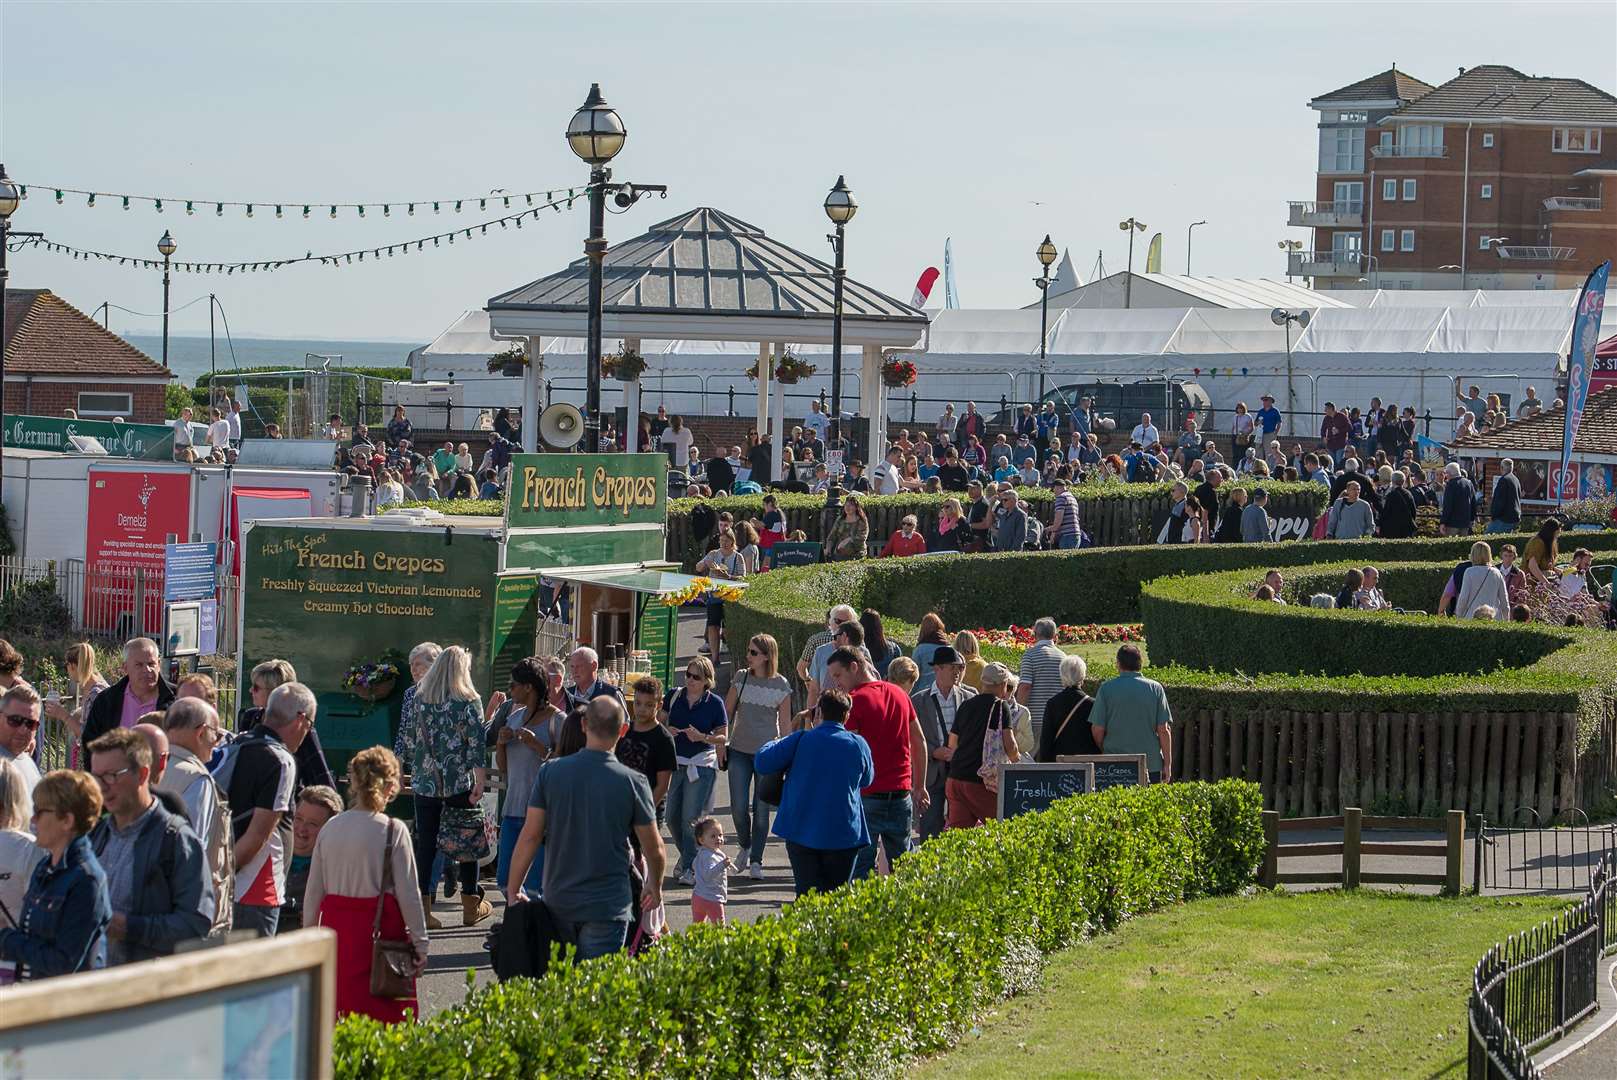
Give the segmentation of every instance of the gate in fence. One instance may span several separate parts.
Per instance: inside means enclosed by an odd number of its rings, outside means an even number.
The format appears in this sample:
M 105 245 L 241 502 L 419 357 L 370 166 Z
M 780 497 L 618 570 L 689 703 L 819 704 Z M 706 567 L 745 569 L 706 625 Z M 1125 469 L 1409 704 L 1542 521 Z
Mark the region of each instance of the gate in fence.
M 1554 892 L 1590 889 L 1598 869 L 1609 855 L 1617 859 L 1617 824 L 1591 826 L 1581 810 L 1573 808 L 1566 812 L 1566 825 L 1545 827 L 1533 807 L 1518 807 L 1505 824 L 1490 824 L 1484 815 L 1478 814 L 1473 865 L 1473 884 L 1475 892 L 1494 891 Z

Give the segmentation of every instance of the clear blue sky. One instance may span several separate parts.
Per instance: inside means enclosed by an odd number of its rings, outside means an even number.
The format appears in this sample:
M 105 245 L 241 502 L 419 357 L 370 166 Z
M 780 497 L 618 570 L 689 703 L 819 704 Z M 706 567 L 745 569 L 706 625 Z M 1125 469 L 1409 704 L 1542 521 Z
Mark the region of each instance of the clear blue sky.
M 671 195 L 607 220 L 619 240 L 693 205 L 718 206 L 809 252 L 828 258 L 821 199 L 842 172 L 862 204 L 847 241 L 850 274 L 903 298 L 952 235 L 963 306 L 1003 308 L 1033 301 L 1034 247 L 1049 231 L 1087 276 L 1100 249 L 1110 270 L 1123 268 L 1127 243 L 1116 222 L 1132 214 L 1165 233 L 1165 270 L 1183 272 L 1185 226 L 1196 218 L 1195 272 L 1215 276 L 1281 276 L 1277 238 L 1307 235 L 1285 229 L 1286 200 L 1311 198 L 1317 139 L 1306 100 L 1390 65 L 1439 83 L 1463 66 L 1495 62 L 1617 89 L 1617 4 L 1420 4 L 731 5 L 602 3 L 585 6 L 442 4 L 69 4 L 9 0 L 0 7 L 0 157 L 17 180 L 103 190 L 223 199 L 393 200 L 582 184 L 585 172 L 560 135 L 591 81 L 598 80 L 631 132 L 617 177 L 669 185 Z M 175 276 L 174 306 L 210 290 L 219 293 L 238 335 L 426 339 L 497 292 L 548 273 L 581 254 L 583 210 L 488 239 L 341 271 L 306 268 L 240 277 Z M 12 222 L 77 246 L 148 255 L 165 227 L 175 231 L 182 259 L 257 259 L 399 242 L 478 215 L 305 222 L 256 217 L 55 204 L 37 191 Z M 105 300 L 149 312 L 161 305 L 157 275 L 31 251 L 12 255 L 14 287 L 49 286 L 87 311 Z M 176 316 L 175 332 L 206 331 L 205 304 Z M 157 321 L 118 316 L 115 329 L 156 331 Z

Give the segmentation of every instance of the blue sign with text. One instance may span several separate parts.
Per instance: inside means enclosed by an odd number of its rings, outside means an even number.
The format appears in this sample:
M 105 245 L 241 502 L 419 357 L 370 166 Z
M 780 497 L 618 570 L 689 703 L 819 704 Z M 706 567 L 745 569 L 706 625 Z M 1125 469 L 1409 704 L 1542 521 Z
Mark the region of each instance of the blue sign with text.
M 215 597 L 217 544 L 213 542 L 165 544 L 165 559 L 164 602 L 211 599 Z

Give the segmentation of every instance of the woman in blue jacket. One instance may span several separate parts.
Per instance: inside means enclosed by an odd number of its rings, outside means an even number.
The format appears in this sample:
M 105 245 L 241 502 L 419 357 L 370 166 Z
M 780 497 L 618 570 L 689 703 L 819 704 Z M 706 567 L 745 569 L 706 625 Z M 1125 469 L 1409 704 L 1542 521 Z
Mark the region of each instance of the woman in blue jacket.
M 57 769 L 40 780 L 33 793 L 35 841 L 48 855 L 36 866 L 19 916 L 19 927 L 0 930 L 0 958 L 18 963 L 18 979 L 37 979 L 106 967 L 106 929 L 112 917 L 105 875 L 92 850 L 87 835 L 101 814 L 102 798 L 98 783 L 86 773 Z
M 860 790 L 874 782 L 874 769 L 869 747 L 863 738 L 843 727 L 852 704 L 847 694 L 830 689 L 821 694 L 818 702 L 820 721 L 817 726 L 776 739 L 765 745 L 755 756 L 755 771 L 764 775 L 787 772 L 781 803 L 772 832 L 785 840 L 798 897 L 812 891 L 829 891 L 850 881 L 857 853 L 870 843 Z

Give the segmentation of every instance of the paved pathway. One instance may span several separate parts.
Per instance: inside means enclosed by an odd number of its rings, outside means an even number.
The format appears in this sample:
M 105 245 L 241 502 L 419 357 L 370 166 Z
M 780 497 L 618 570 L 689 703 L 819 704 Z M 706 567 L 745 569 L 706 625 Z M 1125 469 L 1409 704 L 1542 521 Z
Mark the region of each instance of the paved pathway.
M 1563 1043 L 1575 1045 L 1598 1031 L 1592 1040 L 1544 1069 L 1547 1080 L 1610 1080 L 1617 1075 L 1617 958 L 1609 958 L 1603 963 L 1600 994 L 1600 1008 L 1595 1015 L 1573 1030 Z M 1541 1063 L 1557 1054 L 1558 1047 L 1553 1045 L 1544 1049 L 1535 1059 Z

